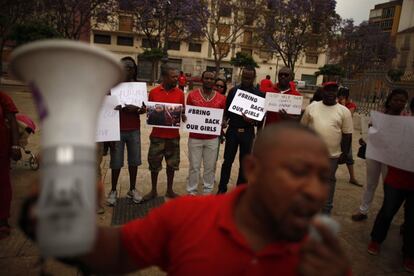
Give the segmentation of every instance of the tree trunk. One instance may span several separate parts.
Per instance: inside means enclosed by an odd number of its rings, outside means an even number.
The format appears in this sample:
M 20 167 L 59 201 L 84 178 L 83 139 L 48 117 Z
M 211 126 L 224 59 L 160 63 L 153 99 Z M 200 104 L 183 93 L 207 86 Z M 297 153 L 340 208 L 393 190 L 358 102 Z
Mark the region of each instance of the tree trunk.
M 219 76 L 220 70 L 221 60 L 217 59 L 215 59 L 215 70 L 216 70 L 215 74 L 215 78 L 217 78 Z

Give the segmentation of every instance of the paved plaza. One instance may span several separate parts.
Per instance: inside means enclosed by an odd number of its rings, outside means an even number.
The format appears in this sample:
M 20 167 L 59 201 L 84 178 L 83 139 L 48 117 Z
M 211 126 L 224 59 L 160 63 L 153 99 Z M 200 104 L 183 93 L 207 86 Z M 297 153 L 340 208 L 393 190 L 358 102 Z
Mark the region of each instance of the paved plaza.
M 345 165 L 341 165 L 337 173 L 337 182 L 333 213 L 333 217 L 341 224 L 340 240 L 351 262 L 354 275 L 407 275 L 403 272 L 401 249 L 402 239 L 399 233 L 399 228 L 402 222 L 402 210 L 396 216 L 391 226 L 387 239 L 383 244 L 381 253 L 378 257 L 369 255 L 366 250 L 373 222 L 382 202 L 383 196 L 381 185 L 378 188 L 368 220 L 363 222 L 353 222 L 350 217 L 352 213 L 356 211 L 359 204 L 363 188 L 348 184 L 348 173 Z M 57 262 L 48 260 L 42 265 L 37 247 L 25 237 L 16 225 L 20 207 L 24 199 L 30 191 L 33 184 L 38 175 L 38 171 L 33 171 L 19 162 L 12 170 L 13 197 L 11 222 L 12 228 L 12 233 L 10 237 L 0 241 L 0 275 L 37 275 L 42 269 L 49 275 L 78 275 L 77 271 Z M 14 100 L 20 112 L 28 115 L 34 119 L 39 127 L 39 122 L 31 96 L 26 87 L 14 85 L 2 85 L 0 89 L 9 94 Z M 143 165 L 139 167 L 137 181 L 137 188 L 142 195 L 150 191 L 150 174 L 146 157 L 148 153 L 150 128 L 146 126 L 142 116 L 141 133 Z M 175 191 L 181 194 L 185 194 L 186 181 L 188 174 L 188 151 L 187 144 L 188 134 L 181 131 L 181 160 L 180 169 L 176 174 L 174 181 Z M 120 196 L 125 197 L 128 190 L 129 182 L 127 167 L 123 167 L 118 185 Z M 355 169 L 357 179 L 365 185 L 365 161 L 356 157 Z M 110 182 L 109 157 L 105 156 L 102 165 L 106 191 L 110 191 Z M 35 152 L 39 152 L 41 130 L 30 138 L 28 148 Z M 98 216 L 99 223 L 103 225 L 110 225 L 113 209 L 105 206 L 105 213 Z M 355 132 L 353 143 L 353 152 L 356 153 L 358 148 L 359 131 L 358 114 L 354 118 Z M 159 178 L 159 194 L 164 195 L 166 188 L 166 178 L 165 171 L 161 171 Z M 164 275 L 164 273 L 155 268 L 150 268 L 133 275 Z M 237 160 L 233 165 L 230 188 L 234 187 L 239 165 Z M 216 181 L 218 183 L 224 148 L 224 144 L 220 148 L 220 156 L 217 164 Z

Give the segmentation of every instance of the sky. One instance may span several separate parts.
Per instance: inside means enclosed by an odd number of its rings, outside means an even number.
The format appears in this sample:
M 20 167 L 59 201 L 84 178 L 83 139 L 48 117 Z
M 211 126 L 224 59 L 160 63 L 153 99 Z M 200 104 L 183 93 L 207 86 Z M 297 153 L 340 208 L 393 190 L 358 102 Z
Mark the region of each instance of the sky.
M 370 9 L 373 9 L 375 5 L 381 3 L 387 2 L 390 0 L 337 0 L 336 12 L 344 19 L 349 18 L 353 18 L 356 26 L 365 20 L 368 20 L 369 14 Z

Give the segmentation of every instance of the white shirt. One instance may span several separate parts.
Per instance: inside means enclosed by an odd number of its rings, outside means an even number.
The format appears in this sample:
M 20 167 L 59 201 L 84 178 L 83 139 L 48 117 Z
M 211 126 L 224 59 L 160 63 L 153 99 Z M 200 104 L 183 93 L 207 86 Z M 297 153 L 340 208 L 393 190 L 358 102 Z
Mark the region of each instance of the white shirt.
M 342 134 L 352 134 L 353 130 L 353 124 L 351 112 L 344 106 L 338 103 L 331 106 L 326 105 L 321 101 L 315 102 L 307 106 L 301 120 L 301 123 L 315 130 L 320 135 L 327 145 L 331 158 L 336 158 L 340 156 L 342 152 L 341 147 Z

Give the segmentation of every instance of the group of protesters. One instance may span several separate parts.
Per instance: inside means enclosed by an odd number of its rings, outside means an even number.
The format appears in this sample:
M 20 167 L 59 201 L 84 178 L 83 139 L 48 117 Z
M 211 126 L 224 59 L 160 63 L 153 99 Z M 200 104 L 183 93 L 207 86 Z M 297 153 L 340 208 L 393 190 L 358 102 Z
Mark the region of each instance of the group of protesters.
M 226 81 L 215 77 L 215 72 L 204 71 L 202 75 L 202 87 L 189 91 L 187 97 L 177 85 L 180 77 L 176 69 L 164 64 L 161 69 L 162 83 L 149 91 L 148 100 L 153 102 L 189 105 L 224 110 L 221 135 L 198 134 L 190 132 L 188 142 L 189 169 L 187 183 L 188 196 L 169 201 L 159 208 L 152 210 L 147 217 L 130 222 L 120 228 L 97 227 L 98 237 L 92 251 L 86 255 L 63 261 L 97 273 L 123 273 L 155 265 L 172 274 L 216 274 L 223 275 L 246 274 L 317 275 L 341 275 L 350 274 L 350 264 L 336 237 L 329 228 L 313 218 L 318 213 L 330 215 L 334 206 L 335 175 L 339 165 L 346 164 L 349 172 L 349 183 L 362 187 L 355 177 L 352 148 L 353 114 L 357 107 L 350 99 L 349 90 L 335 82 L 325 82 L 301 115 L 292 115 L 283 110 L 266 113 L 263 120 L 256 121 L 243 114 L 236 114 L 228 111 L 237 91 L 242 90 L 264 99 L 267 92 L 301 96 L 294 83 L 292 71 L 286 67 L 278 71 L 278 83 L 273 84 L 268 76 L 259 87 L 255 87 L 256 71 L 250 66 L 241 71 L 241 83 L 227 91 Z M 153 127 L 149 139 L 148 162 L 151 175 L 151 191 L 142 197 L 136 188 L 138 166 L 142 164 L 141 151 L 140 115 L 146 113 L 146 106 L 127 105 L 120 108 L 120 141 L 110 143 L 111 190 L 106 199 L 108 205 L 115 206 L 117 202 L 117 183 L 124 161 L 124 149 L 126 144 L 130 185 L 127 194 L 135 204 L 158 197 L 158 179 L 164 157 L 166 162 L 167 187 L 165 197 L 178 198 L 173 188 L 175 171 L 180 168 L 180 134 L 178 129 Z M 381 174 L 384 181 L 384 201 L 373 226 L 368 252 L 377 256 L 395 214 L 404 202 L 403 247 L 403 265 L 407 271 L 414 272 L 414 179 L 414 173 L 389 166 L 367 159 L 367 181 L 358 213 L 352 216 L 353 221 L 365 220 Z M 385 114 L 399 116 L 403 114 L 409 98 L 405 89 L 395 89 L 389 95 L 383 110 Z M 224 142 L 224 155 L 216 195 L 198 197 L 200 173 L 203 166 L 202 195 L 213 194 L 220 142 Z M 126 74 L 126 82 L 136 82 L 137 66 L 132 58 L 127 57 L 122 59 Z M 239 166 L 235 189 L 227 192 L 233 165 L 237 152 L 239 152 Z M 311 226 L 320 234 L 320 240 L 309 238 L 308 232 Z M 98 164 L 102 159 L 103 147 L 100 143 Z M 410 100 L 411 114 L 414 114 L 414 101 Z M 181 118 L 184 123 L 187 119 L 183 110 Z M 18 159 L 18 152 L 13 152 L 13 158 Z

